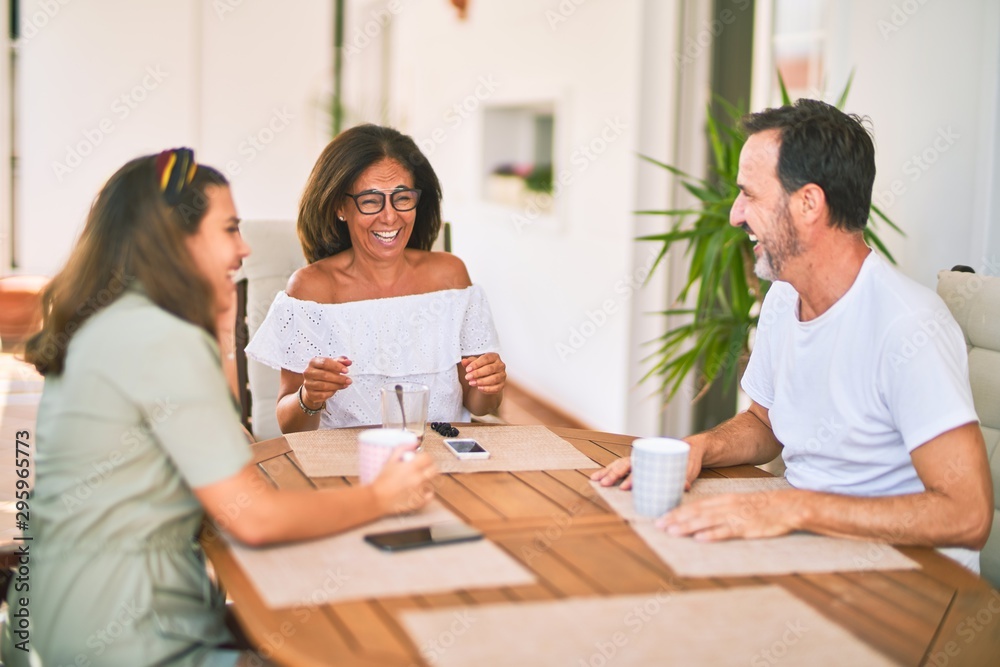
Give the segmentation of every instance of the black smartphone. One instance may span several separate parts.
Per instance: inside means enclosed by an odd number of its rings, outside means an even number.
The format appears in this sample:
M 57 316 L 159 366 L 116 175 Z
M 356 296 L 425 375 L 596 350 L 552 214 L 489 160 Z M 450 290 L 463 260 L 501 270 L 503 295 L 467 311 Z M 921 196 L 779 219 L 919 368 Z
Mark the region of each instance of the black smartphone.
M 481 532 L 472 527 L 460 522 L 445 522 L 422 527 L 365 535 L 364 540 L 380 549 L 388 551 L 395 551 L 460 542 L 477 540 L 484 536 Z

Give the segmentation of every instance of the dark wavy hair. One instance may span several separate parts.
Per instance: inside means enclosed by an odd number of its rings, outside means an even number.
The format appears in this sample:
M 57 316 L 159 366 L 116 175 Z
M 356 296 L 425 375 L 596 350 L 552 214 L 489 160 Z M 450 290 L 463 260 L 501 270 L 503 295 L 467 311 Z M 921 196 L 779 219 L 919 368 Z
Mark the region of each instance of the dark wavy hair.
M 207 186 L 228 186 L 226 178 L 218 170 L 199 164 L 192 182 L 182 189 L 175 205 L 168 205 L 157 183 L 155 155 L 133 159 L 116 172 L 100 191 L 91 208 L 84 229 L 65 266 L 51 281 L 42 294 L 43 322 L 41 331 L 28 340 L 24 356 L 42 375 L 62 373 L 70 340 L 87 319 L 113 302 L 134 282 L 140 283 L 151 300 L 161 308 L 215 335 L 216 331 L 214 296 L 211 285 L 200 273 L 185 243 L 185 238 L 196 233 L 208 207 Z
M 441 223 L 440 201 L 441 191 L 439 181 L 430 164 L 411 137 L 391 128 L 369 124 L 364 124 L 345 130 L 327 145 L 313 168 L 301 200 L 297 225 L 299 238 L 307 261 L 311 263 L 338 253 L 352 246 L 346 222 L 337 219 L 336 210 L 343 205 L 352 186 L 366 169 L 384 159 L 392 159 L 410 171 L 414 180 L 414 188 L 421 190 L 413 231 L 406 247 L 429 250 L 437 237 Z
M 768 109 L 743 116 L 742 126 L 747 136 L 775 128 L 780 134 L 778 176 L 785 192 L 790 195 L 808 182 L 823 188 L 834 226 L 851 231 L 862 231 L 867 224 L 876 169 L 872 136 L 865 124 L 870 122 L 867 118 L 846 114 L 833 106 L 818 100 L 799 99 L 794 105 Z

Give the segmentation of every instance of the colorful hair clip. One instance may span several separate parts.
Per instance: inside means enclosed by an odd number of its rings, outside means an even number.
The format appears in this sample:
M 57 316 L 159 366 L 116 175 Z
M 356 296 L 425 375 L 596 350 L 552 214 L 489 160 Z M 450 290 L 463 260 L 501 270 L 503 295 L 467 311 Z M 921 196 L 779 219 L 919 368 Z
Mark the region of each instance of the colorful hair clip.
M 159 187 L 169 205 L 173 206 L 178 203 L 182 191 L 193 180 L 197 167 L 192 149 L 186 148 L 177 148 L 164 151 L 157 156 L 155 165 Z

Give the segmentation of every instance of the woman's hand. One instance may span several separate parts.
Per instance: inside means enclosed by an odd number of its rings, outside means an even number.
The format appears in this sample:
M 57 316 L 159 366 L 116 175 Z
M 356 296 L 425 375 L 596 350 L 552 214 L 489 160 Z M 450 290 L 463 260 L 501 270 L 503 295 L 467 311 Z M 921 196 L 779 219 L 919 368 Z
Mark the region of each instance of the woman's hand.
M 501 394 L 506 382 L 506 366 L 497 353 L 490 352 L 476 357 L 466 357 L 461 359 L 461 363 L 465 371 L 465 379 L 469 386 L 475 388 L 479 391 L 488 394 Z
M 416 453 L 417 443 L 396 447 L 372 484 L 379 506 L 383 514 L 396 514 L 409 512 L 422 508 L 434 497 L 434 487 L 432 481 L 438 472 L 430 456 L 426 452 Z
M 302 390 L 301 397 L 306 406 L 311 409 L 319 409 L 337 392 L 349 386 L 352 381 L 347 375 L 351 360 L 342 356 L 335 359 L 323 357 L 316 357 L 310 360 L 309 364 L 303 374 Z

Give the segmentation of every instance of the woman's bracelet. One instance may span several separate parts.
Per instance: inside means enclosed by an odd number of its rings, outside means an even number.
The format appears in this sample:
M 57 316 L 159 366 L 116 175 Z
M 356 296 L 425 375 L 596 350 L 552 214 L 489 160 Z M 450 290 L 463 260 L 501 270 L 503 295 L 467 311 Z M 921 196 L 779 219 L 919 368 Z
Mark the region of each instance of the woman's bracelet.
M 318 409 L 312 409 L 306 406 L 303 400 L 302 393 L 305 384 L 299 386 L 300 387 L 297 393 L 299 406 L 303 413 L 309 416 L 313 416 L 321 412 L 325 408 L 325 404 Z

